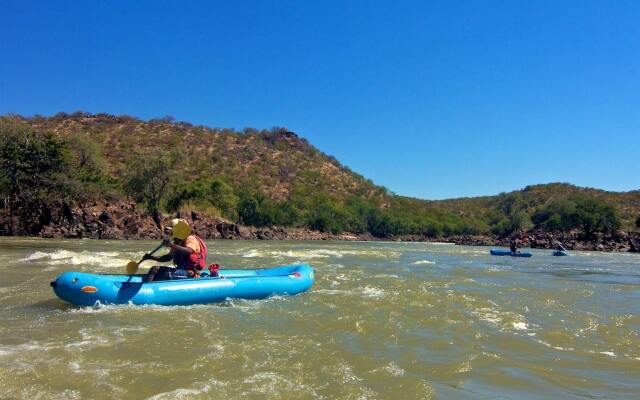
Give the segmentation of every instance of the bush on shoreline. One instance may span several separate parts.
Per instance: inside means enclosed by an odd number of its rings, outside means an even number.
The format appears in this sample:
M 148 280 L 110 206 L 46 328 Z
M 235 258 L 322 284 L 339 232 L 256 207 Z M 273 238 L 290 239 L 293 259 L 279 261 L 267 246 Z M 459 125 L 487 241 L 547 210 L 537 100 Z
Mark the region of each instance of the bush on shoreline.
M 585 236 L 592 236 L 595 232 L 610 233 L 615 233 L 621 226 L 621 222 L 616 209 L 612 206 L 607 204 L 601 200 L 583 195 L 578 195 L 567 198 L 553 201 L 541 208 L 535 211 L 531 218 L 535 228 L 550 231 L 568 232 L 577 229 L 584 233 Z

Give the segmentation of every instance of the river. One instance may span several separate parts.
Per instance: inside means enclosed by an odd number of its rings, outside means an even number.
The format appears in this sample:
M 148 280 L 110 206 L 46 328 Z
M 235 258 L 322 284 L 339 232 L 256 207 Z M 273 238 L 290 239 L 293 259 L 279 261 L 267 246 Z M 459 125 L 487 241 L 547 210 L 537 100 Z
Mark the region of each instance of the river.
M 474 399 L 529 399 L 640 398 L 640 255 L 578 252 L 569 257 L 552 257 L 549 251 L 533 251 L 533 258 L 491 257 L 488 248 L 425 243 L 210 241 L 210 261 L 230 267 L 252 268 L 308 261 L 316 270 L 316 282 L 309 292 L 293 297 L 276 297 L 259 301 L 229 300 L 222 304 L 181 307 L 123 306 L 72 307 L 55 298 L 48 282 L 65 270 L 120 273 L 129 259 L 137 259 L 157 243 L 148 241 L 53 240 L 0 237 L 0 399 Z

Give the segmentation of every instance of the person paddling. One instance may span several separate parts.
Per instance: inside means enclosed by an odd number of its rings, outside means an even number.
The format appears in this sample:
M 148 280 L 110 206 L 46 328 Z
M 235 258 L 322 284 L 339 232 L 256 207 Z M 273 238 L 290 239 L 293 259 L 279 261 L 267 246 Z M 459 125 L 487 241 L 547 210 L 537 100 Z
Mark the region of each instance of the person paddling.
M 510 250 L 513 254 L 517 254 L 519 252 L 518 248 L 520 247 L 520 242 L 517 237 L 518 236 L 512 236 L 511 240 L 510 241 Z
M 564 247 L 561 242 L 552 235 L 550 235 L 551 241 L 555 246 L 555 251 L 559 253 L 561 252 L 565 253 L 569 253 L 568 252 Z
M 170 249 L 169 253 L 159 257 L 146 253 L 141 260 L 151 260 L 159 262 L 164 262 L 173 261 L 176 267 L 160 266 L 155 266 L 150 269 L 145 279 L 145 282 L 151 282 L 157 280 L 181 279 L 198 277 L 200 271 L 206 267 L 207 248 L 202 239 L 192 233 L 188 223 L 183 219 L 173 219 L 171 228 L 168 228 L 170 235 L 168 239 L 163 240 L 163 244 Z

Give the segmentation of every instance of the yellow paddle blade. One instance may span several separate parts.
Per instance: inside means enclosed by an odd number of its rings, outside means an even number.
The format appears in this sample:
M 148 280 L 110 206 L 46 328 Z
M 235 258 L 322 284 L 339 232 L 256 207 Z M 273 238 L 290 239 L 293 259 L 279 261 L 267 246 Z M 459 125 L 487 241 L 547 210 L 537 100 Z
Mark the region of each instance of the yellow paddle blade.
M 131 275 L 135 274 L 137 271 L 139 262 L 131 261 L 126 265 L 125 272 L 126 270 L 126 274 Z

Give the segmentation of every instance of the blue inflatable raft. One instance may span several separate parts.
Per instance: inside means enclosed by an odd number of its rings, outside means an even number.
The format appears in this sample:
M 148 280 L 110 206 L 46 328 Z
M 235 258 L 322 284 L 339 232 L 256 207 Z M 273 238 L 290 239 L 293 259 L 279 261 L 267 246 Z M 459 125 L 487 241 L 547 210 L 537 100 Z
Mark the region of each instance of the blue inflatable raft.
M 532 257 L 532 253 L 526 252 L 518 252 L 514 253 L 509 250 L 491 249 L 490 254 L 494 256 L 502 256 L 523 257 Z
M 266 269 L 244 270 L 218 270 L 219 276 L 148 282 L 143 284 L 144 275 L 107 275 L 78 272 L 66 272 L 57 277 L 51 284 L 56 295 L 61 299 L 72 304 L 82 306 L 91 306 L 98 302 L 102 304 L 127 304 L 188 305 L 221 302 L 229 298 L 262 299 L 274 295 L 294 295 L 308 290 L 314 282 L 314 269 L 307 264 L 299 264 Z
M 561 250 L 556 250 L 551 254 L 554 256 L 569 256 L 569 253 L 565 251 Z

